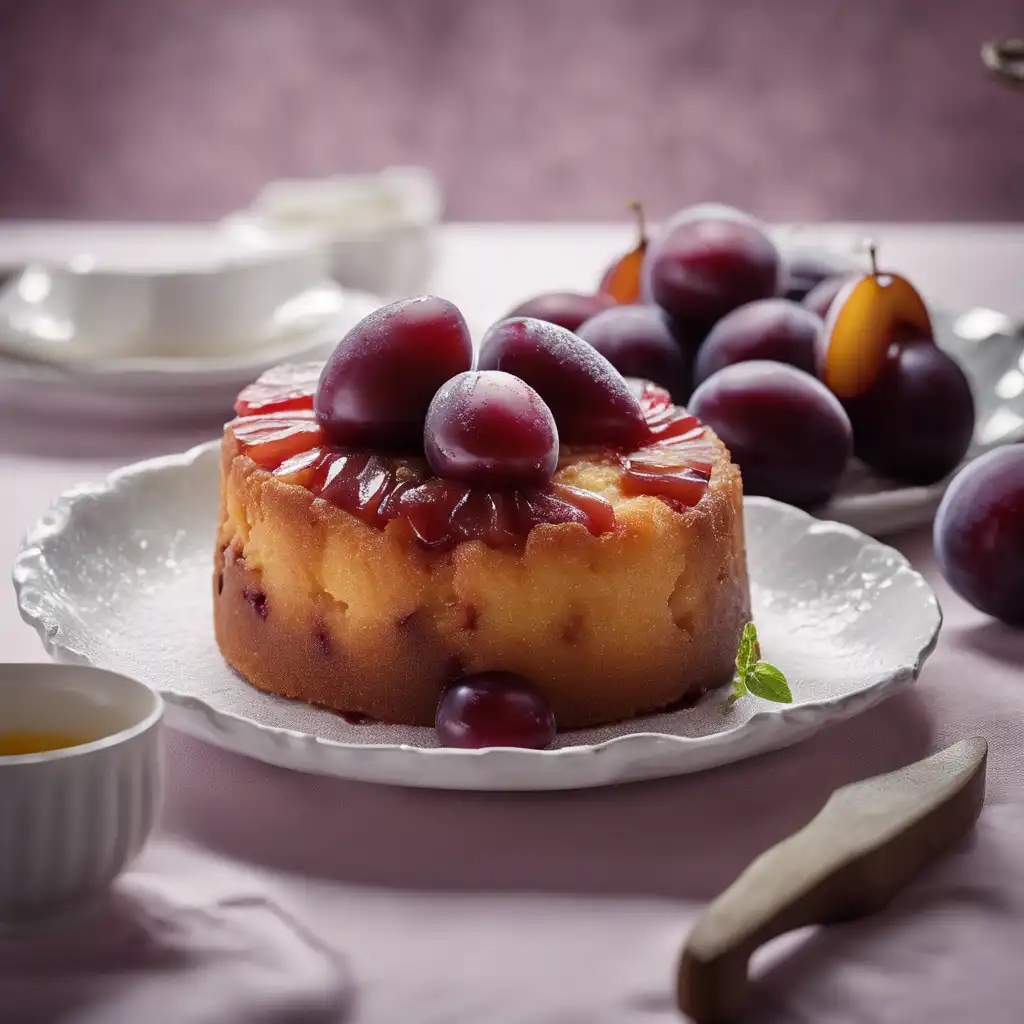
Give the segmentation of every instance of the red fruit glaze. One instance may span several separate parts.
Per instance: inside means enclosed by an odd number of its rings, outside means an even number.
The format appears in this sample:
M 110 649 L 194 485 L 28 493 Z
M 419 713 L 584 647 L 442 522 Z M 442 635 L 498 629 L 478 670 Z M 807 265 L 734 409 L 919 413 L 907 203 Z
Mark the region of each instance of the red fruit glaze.
M 290 482 L 301 483 L 307 486 L 313 479 L 313 475 L 325 453 L 325 448 L 315 447 L 297 454 L 287 459 L 273 471 L 273 475 L 282 478 L 288 478 Z
M 382 528 L 395 517 L 406 520 L 420 544 L 430 549 L 448 549 L 466 540 L 482 540 L 491 547 L 514 546 L 535 527 L 544 523 L 581 522 L 594 536 L 615 529 L 613 506 L 598 495 L 555 483 L 542 490 L 489 489 L 432 476 L 422 462 L 364 453 L 347 453 L 331 448 L 317 448 L 291 458 L 274 471 L 274 475 L 303 486 L 367 524 Z
M 447 549 L 464 540 L 481 539 L 490 546 L 500 547 L 513 544 L 538 525 L 578 522 L 595 535 L 614 529 L 614 513 L 611 505 L 599 496 L 558 485 L 542 490 L 491 491 L 475 488 L 449 480 L 433 478 L 406 491 L 399 501 L 400 513 L 409 523 L 420 543 L 431 549 Z
M 667 389 L 648 380 L 630 377 L 626 379 L 631 392 L 640 404 L 645 417 L 649 423 L 653 412 L 673 404 L 671 395 Z
M 545 523 L 580 522 L 595 536 L 615 529 L 614 507 L 598 494 L 553 482 L 542 488 L 488 488 L 433 476 L 421 459 L 340 450 L 327 444 L 310 410 L 242 416 L 229 424 L 244 453 L 279 478 L 301 485 L 372 526 L 382 528 L 394 518 L 405 518 L 424 547 L 446 549 L 466 540 L 480 539 L 492 547 L 515 546 L 536 526 Z M 667 391 L 649 382 L 630 379 L 628 386 L 648 423 L 650 443 L 621 458 L 623 491 L 628 494 L 649 494 L 662 497 L 674 505 L 694 506 L 702 497 L 710 477 L 713 450 L 698 420 L 673 404 Z M 278 392 L 286 402 L 294 398 L 295 378 L 283 366 L 264 376 L 247 391 L 259 394 L 264 408 L 274 408 Z M 306 368 L 298 366 L 295 376 L 309 376 Z
M 567 487 L 533 491 L 521 491 L 516 494 L 517 513 L 520 528 L 524 533 L 542 524 L 579 523 L 596 535 L 614 526 L 614 515 L 611 506 L 598 496 Z
M 685 507 L 692 507 L 697 505 L 706 492 L 710 479 L 710 470 L 702 468 L 707 462 L 705 450 L 701 449 L 696 452 L 695 464 L 691 465 L 688 457 L 690 453 L 663 448 L 653 448 L 623 460 L 623 472 L 622 491 L 631 495 L 650 495 L 667 499 Z
M 238 416 L 248 416 L 253 414 L 297 410 L 312 410 L 313 399 L 323 364 L 316 363 L 285 364 L 274 367 L 264 372 L 257 381 L 243 389 L 236 400 L 234 408 Z
M 319 496 L 336 505 L 351 511 L 364 521 L 372 525 L 383 526 L 398 513 L 391 502 L 382 510 L 385 498 L 391 497 L 399 482 L 396 468 L 391 460 L 377 455 L 364 453 L 331 453 L 323 460 L 323 475 L 319 485 Z
M 615 525 L 614 511 L 610 503 L 598 495 L 588 491 L 553 482 L 544 493 L 551 500 L 556 500 L 583 513 L 585 517 L 584 524 L 592 534 L 598 535 L 613 530 Z M 553 520 L 537 520 L 542 521 L 555 521 Z
M 319 447 L 288 460 L 274 471 L 274 476 L 305 486 L 317 496 L 343 509 L 367 524 L 382 528 L 399 514 L 398 502 L 403 492 L 420 481 L 426 471 L 414 469 L 401 460 L 365 452 L 346 452 L 329 447 Z
M 371 313 L 349 331 L 325 363 L 314 398 L 314 410 L 328 440 L 333 444 L 381 449 L 422 451 L 423 423 L 432 398 L 444 381 L 471 368 L 473 352 L 469 331 L 459 310 L 452 303 L 431 295 L 392 303 Z
M 673 404 L 667 392 L 650 382 L 630 382 L 639 393 L 640 403 L 655 441 L 622 458 L 623 473 L 621 487 L 624 493 L 632 495 L 650 495 L 663 498 L 675 505 L 693 507 L 701 500 L 710 482 L 715 450 L 699 419 Z
M 323 437 L 320 428 L 311 411 L 279 412 L 245 417 L 234 420 L 229 424 L 242 452 L 263 468 L 276 468 L 283 462 L 322 443 Z
M 515 492 L 484 492 L 453 481 L 434 478 L 404 493 L 400 502 L 401 512 L 422 545 L 434 549 L 447 549 L 465 540 L 481 539 L 490 546 L 499 547 L 513 545 L 526 531 L 521 530 L 517 515 Z

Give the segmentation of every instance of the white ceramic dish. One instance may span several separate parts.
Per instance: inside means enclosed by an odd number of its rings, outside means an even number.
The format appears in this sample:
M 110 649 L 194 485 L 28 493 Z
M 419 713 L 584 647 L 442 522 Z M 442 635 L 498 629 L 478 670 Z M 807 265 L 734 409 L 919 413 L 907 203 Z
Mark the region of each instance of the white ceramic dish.
M 171 724 L 223 747 L 286 767 L 367 781 L 455 789 L 560 789 L 592 786 L 692 772 L 793 743 L 826 724 L 859 712 L 913 681 L 935 643 L 942 618 L 933 592 L 899 553 L 843 525 L 821 522 L 793 508 L 764 499 L 750 499 L 745 506 L 754 607 L 765 656 L 787 672 L 797 703 L 783 707 L 749 697 L 728 710 L 723 692 L 705 698 L 696 708 L 560 736 L 554 751 L 502 750 L 472 751 L 437 749 L 433 729 L 349 724 L 337 714 L 255 691 L 225 666 L 212 635 L 211 579 L 218 496 L 218 446 L 209 445 L 178 455 L 141 463 L 114 474 L 103 484 L 61 497 L 27 538 L 13 571 L 21 611 L 57 660 L 92 663 L 134 675 L 164 692 Z
M 100 895 L 138 854 L 155 824 L 162 792 L 160 727 L 164 705 L 157 693 L 133 679 L 89 666 L 0 665 L 0 732 L 7 734 L 57 734 L 85 740 L 81 744 L 42 752 L 0 757 L 0 931 L 71 913 Z
M 86 272 L 97 268 L 154 274 L 217 270 L 239 257 L 249 258 L 254 248 L 226 236 L 214 225 L 198 223 L 33 220 L 0 221 L 0 277 L 12 277 L 29 265 L 76 268 Z M 272 246 L 284 255 L 294 250 L 294 244 Z
M 342 296 L 329 277 L 327 251 L 313 242 L 278 238 L 240 239 L 210 226 L 183 226 L 147 229 L 109 227 L 78 231 L 77 248 L 53 249 L 48 259 L 31 262 L 0 290 L 0 350 L 9 356 L 53 362 L 151 357 L 218 358 L 242 355 L 308 332 L 336 313 Z
M 328 248 L 331 275 L 343 285 L 391 297 L 404 297 L 424 290 L 433 266 L 437 229 L 442 213 L 442 198 L 436 178 L 423 167 L 394 167 L 375 174 L 335 176 L 327 179 L 274 181 L 261 191 L 249 208 L 229 216 L 222 224 L 228 233 L 250 243 L 274 239 L 309 239 Z
M 331 302 L 332 314 L 322 318 L 313 330 L 243 354 L 218 358 L 130 358 L 61 366 L 0 358 L 0 408 L 5 416 L 36 418 L 42 413 L 49 418 L 104 426 L 117 422 L 168 424 L 201 422 L 219 426 L 229 415 L 238 392 L 266 369 L 281 362 L 323 359 L 352 325 L 381 304 L 378 297 L 337 289 L 337 298 Z

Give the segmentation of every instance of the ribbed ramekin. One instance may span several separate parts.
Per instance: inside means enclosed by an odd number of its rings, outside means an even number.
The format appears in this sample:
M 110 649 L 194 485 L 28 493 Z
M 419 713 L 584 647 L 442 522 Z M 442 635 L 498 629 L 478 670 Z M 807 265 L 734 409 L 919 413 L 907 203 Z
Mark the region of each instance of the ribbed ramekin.
M 88 666 L 0 664 L 0 735 L 35 733 L 70 735 L 86 742 L 40 753 L 0 756 L 0 928 L 9 928 L 72 912 L 98 898 L 141 850 L 157 820 L 162 794 L 162 700 L 155 691 L 127 677 Z

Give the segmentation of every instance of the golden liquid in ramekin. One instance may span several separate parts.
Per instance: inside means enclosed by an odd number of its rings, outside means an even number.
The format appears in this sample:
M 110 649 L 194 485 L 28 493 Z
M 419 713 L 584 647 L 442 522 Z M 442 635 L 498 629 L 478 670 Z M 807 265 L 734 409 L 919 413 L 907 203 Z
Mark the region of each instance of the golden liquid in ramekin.
M 22 732 L 6 733 L 0 732 L 0 757 L 25 755 L 68 748 L 92 742 L 92 738 L 61 733 L 39 732 Z

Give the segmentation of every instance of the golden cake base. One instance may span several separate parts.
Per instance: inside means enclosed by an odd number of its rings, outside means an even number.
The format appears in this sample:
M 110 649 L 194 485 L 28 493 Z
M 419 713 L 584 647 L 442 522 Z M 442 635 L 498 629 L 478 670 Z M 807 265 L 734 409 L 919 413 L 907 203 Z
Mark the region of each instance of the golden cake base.
M 495 549 L 473 540 L 443 553 L 424 550 L 401 519 L 381 530 L 316 497 L 301 484 L 281 481 L 240 453 L 229 428 L 223 442 L 221 509 L 213 587 L 217 644 L 230 664 L 258 689 L 391 723 L 432 726 L 442 688 L 461 674 L 501 669 L 526 676 L 546 694 L 560 729 L 602 724 L 658 710 L 731 680 L 740 633 L 749 616 L 740 474 L 719 442 L 710 488 L 696 507 L 678 512 L 656 497 L 626 497 L 620 492 L 618 462 L 592 457 L 563 461 L 556 480 L 602 494 L 615 507 L 616 529 L 598 537 L 576 523 L 536 526 L 518 549 Z

